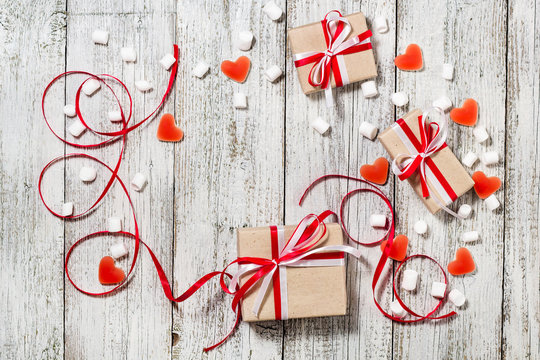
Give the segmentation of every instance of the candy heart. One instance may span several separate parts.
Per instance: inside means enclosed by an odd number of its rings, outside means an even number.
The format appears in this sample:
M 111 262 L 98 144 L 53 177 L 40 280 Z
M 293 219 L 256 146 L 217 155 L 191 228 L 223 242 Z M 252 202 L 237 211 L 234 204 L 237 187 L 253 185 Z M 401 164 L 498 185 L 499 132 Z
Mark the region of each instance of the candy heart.
M 125 278 L 125 274 L 123 270 L 115 266 L 115 263 L 113 258 L 109 256 L 106 256 L 101 259 L 99 266 L 99 280 L 101 284 L 106 285 L 111 285 L 116 284 L 122 282 Z
M 176 126 L 174 116 L 171 114 L 166 113 L 161 117 L 157 132 L 157 138 L 162 141 L 171 142 L 176 142 L 182 140 L 184 133 L 180 128 Z
M 501 186 L 501 180 L 495 176 L 491 177 L 487 177 L 482 171 L 477 171 L 471 176 L 474 181 L 474 189 L 477 194 L 481 199 L 485 199 L 497 191 Z
M 462 275 L 470 273 L 475 270 L 475 264 L 471 254 L 467 248 L 462 248 L 458 249 L 456 253 L 455 260 L 448 264 L 448 270 L 450 274 L 455 275 Z
M 402 70 L 406 70 L 410 71 L 419 70 L 423 68 L 423 63 L 422 52 L 420 48 L 417 44 L 410 44 L 406 49 L 405 54 L 399 55 L 395 58 L 394 62 L 397 67 Z
M 450 118 L 458 124 L 468 126 L 474 126 L 477 121 L 478 107 L 477 103 L 474 99 L 470 98 L 465 100 L 461 108 L 455 108 L 450 111 Z
M 381 185 L 385 184 L 388 178 L 388 172 L 389 164 L 385 157 L 377 158 L 373 164 L 373 165 L 366 164 L 361 166 L 360 171 L 361 176 L 368 181 L 374 183 Z
M 249 72 L 251 63 L 249 58 L 245 56 L 241 56 L 234 62 L 226 60 L 221 63 L 221 71 L 228 77 L 233 80 L 241 83 L 245 81 Z
M 403 235 L 397 235 L 394 239 L 392 246 L 390 250 L 389 257 L 395 260 L 399 261 L 403 261 L 406 256 L 408 245 L 408 240 L 407 236 Z M 380 244 L 381 251 L 383 251 L 387 243 L 387 239 Z

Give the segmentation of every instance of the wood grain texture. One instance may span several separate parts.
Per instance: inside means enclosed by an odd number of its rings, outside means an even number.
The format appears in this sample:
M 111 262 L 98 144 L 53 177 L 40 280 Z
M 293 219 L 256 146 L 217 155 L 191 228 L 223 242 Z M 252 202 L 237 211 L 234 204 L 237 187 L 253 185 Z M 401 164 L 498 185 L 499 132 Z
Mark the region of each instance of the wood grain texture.
M 479 124 L 486 127 L 492 137 L 487 144 L 475 144 L 471 129 L 451 122 L 448 142 L 460 160 L 469 150 L 480 154 L 489 150 L 504 153 L 506 45 L 504 35 L 506 27 L 506 4 L 502 2 L 475 2 L 449 3 L 422 1 L 399 1 L 398 6 L 398 29 L 397 52 L 402 53 L 407 45 L 414 42 L 423 47 L 424 69 L 418 72 L 398 72 L 397 89 L 409 93 L 411 106 L 426 108 L 437 97 L 446 93 L 458 107 L 466 97 L 473 97 L 479 104 Z M 478 267 L 474 274 L 458 277 L 450 276 L 448 289 L 457 288 L 467 295 L 467 306 L 458 310 L 459 315 L 447 321 L 421 323 L 418 327 L 394 324 L 394 356 L 400 358 L 495 358 L 500 351 L 502 286 L 504 226 L 504 205 L 496 212 L 490 212 L 472 191 L 458 200 L 456 204 L 469 203 L 473 205 L 473 216 L 460 223 L 443 212 L 431 217 L 408 185 L 400 183 L 396 185 L 396 206 L 398 213 L 398 230 L 410 234 L 410 253 L 428 253 L 446 265 L 454 258 L 455 250 L 464 245 L 461 240 L 462 233 L 474 229 L 481 233 L 482 240 L 468 246 Z M 442 278 L 428 261 L 415 261 L 406 267 L 419 271 L 421 278 L 418 290 L 413 294 L 407 294 L 404 299 L 425 313 L 436 301 L 429 295 L 432 281 Z M 444 62 L 454 63 L 456 69 L 454 81 L 449 82 L 441 78 L 441 69 Z M 412 232 L 412 227 L 418 219 L 425 219 L 430 227 L 427 236 L 421 237 Z M 472 170 L 481 170 L 504 179 L 503 163 L 488 168 L 478 163 Z M 452 307 L 447 303 L 442 312 L 449 312 Z M 491 309 L 488 316 L 485 309 Z M 426 304 L 423 308 L 416 304 Z
M 385 154 L 381 145 L 364 138 L 358 133 L 361 122 L 367 121 L 381 128 L 388 126 L 393 120 L 393 108 L 386 98 L 382 96 L 368 100 L 363 97 L 359 83 L 334 91 L 338 106 L 334 109 L 326 109 L 323 93 L 305 96 L 298 85 L 296 70 L 292 65 L 292 56 L 288 50 L 287 84 L 286 163 L 286 223 L 293 223 L 309 212 L 318 212 L 329 208 L 338 211 L 339 201 L 349 191 L 362 185 L 358 183 L 339 180 L 330 180 L 317 186 L 300 209 L 297 204 L 301 194 L 311 181 L 324 174 L 344 174 L 359 177 L 359 166 Z M 285 357 L 293 359 L 322 358 L 391 358 L 391 323 L 382 318 L 373 304 L 371 292 L 372 273 L 380 255 L 379 247 L 363 248 L 365 255 L 358 261 L 351 258 L 348 262 L 347 280 L 349 299 L 349 315 L 341 318 L 324 318 L 287 321 L 285 331 Z M 320 20 L 322 15 L 334 8 L 340 9 L 345 14 L 362 11 L 366 14 L 382 14 L 388 17 L 392 27 L 395 5 L 391 2 L 383 2 L 378 5 L 324 2 L 317 5 L 300 2 L 288 1 L 288 28 Z M 349 202 L 346 219 L 352 233 L 361 241 L 373 241 L 383 235 L 367 226 L 369 215 L 373 212 L 385 211 L 384 205 L 372 198 L 359 195 Z M 385 35 L 375 35 L 374 42 L 377 58 L 388 59 L 393 56 L 395 38 L 392 32 Z M 394 71 L 383 59 L 377 68 L 380 72 L 377 82 L 381 93 L 392 93 L 394 86 Z M 309 127 L 309 122 L 318 116 L 325 118 L 331 125 L 329 133 L 322 136 Z M 383 297 L 380 303 L 388 305 Z M 386 189 L 392 189 L 391 181 Z
M 280 21 L 272 22 L 261 10 L 266 1 L 84 1 L 20 3 L 0 0 L 0 77 L 0 305 L 0 357 L 8 359 L 60 358 L 163 359 L 536 359 L 540 357 L 539 202 L 540 165 L 539 152 L 540 0 L 432 2 L 427 0 L 319 1 L 275 0 L 286 13 Z M 456 202 L 473 204 L 472 218 L 459 222 L 444 214 L 430 215 L 407 183 L 392 180 L 383 188 L 395 205 L 399 232 L 410 236 L 409 253 L 427 253 L 445 265 L 453 258 L 464 231 L 479 230 L 482 240 L 469 246 L 477 265 L 475 274 L 450 278 L 450 287 L 462 290 L 469 299 L 456 318 L 410 325 L 391 323 L 374 306 L 371 293 L 372 272 L 380 256 L 380 247 L 362 247 L 361 261 L 347 260 L 348 316 L 242 324 L 223 346 L 205 355 L 201 349 L 221 339 L 235 320 L 227 297 L 214 280 L 185 303 L 173 304 L 166 300 L 147 252 L 142 250 L 130 285 L 110 297 L 88 297 L 75 290 L 63 276 L 64 253 L 82 235 L 106 228 L 108 216 L 121 216 L 124 229 L 134 231 L 128 204 L 117 184 L 93 213 L 77 221 L 59 221 L 46 211 L 37 195 L 37 178 L 43 166 L 53 157 L 77 150 L 64 145 L 49 132 L 42 120 L 40 97 L 46 83 L 66 68 L 110 73 L 125 81 L 134 97 L 135 121 L 151 111 L 160 99 L 170 74 L 157 63 L 176 41 L 180 46 L 180 64 L 175 90 L 162 111 L 174 114 L 178 125 L 185 131 L 185 140 L 176 144 L 160 143 L 155 137 L 158 119 L 130 134 L 120 175 L 127 184 L 136 172 L 146 173 L 150 182 L 143 192 L 132 194 L 142 237 L 155 251 L 178 295 L 202 275 L 221 268 L 236 257 L 236 228 L 298 222 L 307 213 L 337 208 L 343 195 L 360 185 L 352 181 L 331 180 L 314 188 L 301 208 L 297 200 L 310 181 L 328 172 L 358 176 L 360 166 L 386 154 L 379 142 L 362 138 L 357 128 L 365 120 L 383 129 L 411 109 L 428 107 L 439 95 L 447 94 L 457 107 L 470 96 L 479 102 L 479 122 L 492 136 L 486 144 L 475 144 L 471 129 L 451 123 L 448 143 L 460 160 L 468 152 L 498 151 L 502 159 L 498 165 L 487 167 L 479 162 L 471 170 L 499 176 L 505 185 L 496 195 L 502 208 L 491 213 L 472 190 Z M 305 97 L 300 88 L 285 34 L 289 28 L 317 21 L 330 9 L 364 13 L 369 23 L 377 14 L 387 17 L 390 31 L 372 36 L 378 67 L 378 98 L 364 99 L 359 83 L 336 90 L 337 108 L 327 110 L 322 93 Z M 44 179 L 44 195 L 57 211 L 64 201 L 73 201 L 77 212 L 88 206 L 107 181 L 106 169 L 98 168 L 98 180 L 83 185 L 77 176 L 82 165 L 98 166 L 82 159 L 56 163 Z M 97 282 L 97 265 L 118 236 L 84 242 L 74 253 L 69 268 L 77 284 L 92 290 L 106 289 Z M 368 226 L 369 214 L 386 211 L 380 201 L 358 194 L 347 204 L 345 220 L 352 233 L 367 241 L 381 233 Z M 55 84 L 45 105 L 54 129 L 64 134 L 73 120 L 62 115 L 62 106 L 72 101 L 83 76 L 74 76 Z M 422 273 L 418 291 L 402 296 L 416 310 L 426 312 L 436 301 L 429 295 L 431 282 L 441 277 L 428 261 L 414 261 L 408 266 Z M 115 106 L 104 87 L 95 96 L 81 98 L 82 111 L 92 127 L 113 130 L 105 114 Z M 395 70 L 392 59 L 413 41 L 422 47 L 426 67 L 418 73 Z M 253 61 L 251 71 L 245 84 L 234 83 L 219 72 L 220 61 L 246 55 Z M 234 44 L 238 31 L 251 30 L 256 38 L 252 51 L 242 53 Z M 88 152 L 112 164 L 121 148 L 119 143 Z M 308 125 L 318 115 L 330 122 L 331 130 L 322 137 Z M 90 32 L 100 28 L 111 32 L 108 46 L 93 45 Z M 134 65 L 121 62 L 119 50 L 124 46 L 136 47 L 138 59 Z M 389 98 L 394 90 L 408 93 L 410 105 L 394 109 Z M 231 104 L 234 91 L 248 94 L 248 109 L 236 111 Z M 278 81 L 270 84 L 262 73 L 274 63 L 285 71 Z M 150 81 L 155 89 L 145 95 L 134 89 L 133 82 L 143 77 Z M 455 80 L 446 82 L 440 75 L 443 62 L 455 64 Z M 190 73 L 200 59 L 212 67 L 202 80 Z M 420 237 L 411 229 L 419 218 L 428 221 L 429 233 Z M 388 283 L 377 294 L 385 309 L 393 298 Z M 87 131 L 80 140 L 87 143 L 98 138 Z M 127 271 L 129 258 L 116 263 Z M 442 312 L 454 309 L 446 303 Z M 387 274 L 396 267 L 388 263 Z M 120 98 L 127 107 L 126 94 Z
M 540 59 L 539 44 L 540 14 L 540 1 L 509 1 L 508 21 L 507 88 L 505 178 L 505 221 L 503 311 L 502 359 L 534 359 L 540 356 L 540 296 L 540 266 L 538 261 L 540 252 L 538 236 L 539 226 L 539 191 L 540 169 L 539 146 L 540 140 L 539 123 L 540 84 L 539 79 Z
M 184 125 L 186 139 L 176 148 L 175 227 L 176 238 L 174 260 L 176 293 L 180 293 L 201 276 L 211 271 L 220 270 L 236 257 L 236 228 L 283 222 L 283 161 L 284 78 L 270 84 L 263 75 L 265 69 L 275 64 L 283 69 L 285 64 L 285 22 L 273 22 L 262 13 L 261 4 L 248 1 L 226 2 L 203 1 L 178 4 L 178 37 L 183 44 L 181 54 L 182 71 L 177 82 L 179 117 Z M 214 281 L 191 299 L 175 308 L 173 325 L 179 336 L 179 341 L 173 350 L 175 359 L 200 358 L 203 348 L 221 340 L 234 322 L 234 314 L 230 308 L 231 297 L 223 295 L 218 283 Z M 208 358 L 250 358 L 281 359 L 283 323 L 267 322 L 253 325 L 243 324 L 225 344 L 208 354 Z M 220 61 L 235 58 L 245 54 L 253 61 L 246 83 L 238 84 L 225 77 L 219 70 Z M 234 43 L 238 31 L 249 30 L 254 34 L 255 42 L 252 50 L 246 53 L 237 49 Z M 211 69 L 203 80 L 196 79 L 190 72 L 201 59 L 207 61 Z M 248 108 L 244 110 L 233 109 L 232 94 L 239 91 L 248 95 Z
M 164 297 L 153 264 L 145 250 L 141 250 L 137 265 L 130 283 L 125 289 L 105 298 L 94 298 L 83 295 L 71 287 L 66 292 L 66 358 L 83 358 L 90 354 L 97 357 L 156 358 L 170 358 L 171 346 L 172 306 Z M 174 40 L 175 15 L 160 12 L 145 14 L 78 14 L 69 12 L 67 65 L 69 69 L 85 69 L 98 73 L 110 73 L 124 80 L 133 97 L 134 121 L 140 121 L 158 105 L 167 86 L 169 74 L 157 61 L 166 53 L 171 53 Z M 141 236 L 161 260 L 165 270 L 170 272 L 173 241 L 173 188 L 174 144 L 159 143 L 156 138 L 157 120 L 132 132 L 128 137 L 123 164 L 119 173 L 127 185 L 136 172 L 143 172 L 148 178 L 149 185 L 141 192 L 131 192 Z M 108 216 L 121 216 L 124 230 L 135 231 L 129 205 L 121 188 L 116 184 L 105 199 L 103 205 L 86 218 L 68 223 L 66 234 L 66 246 L 85 234 L 106 228 Z M 75 252 L 73 272 L 85 274 L 77 276 L 86 287 L 97 289 L 101 288 L 97 282 L 97 266 L 101 257 L 109 254 L 109 246 L 116 241 L 127 242 L 133 255 L 133 242 L 119 237 L 108 237 L 103 241 L 90 241 Z M 66 170 L 67 193 L 74 197 L 76 209 L 80 211 L 85 201 L 99 194 L 107 179 L 105 169 L 100 169 L 98 179 L 91 185 L 81 185 L 77 175 L 81 164 L 89 162 L 76 160 L 67 162 Z M 106 114 L 116 106 L 103 86 L 100 91 L 90 98 L 83 96 L 81 103 L 85 117 L 97 128 L 109 131 L 119 127 L 109 123 Z M 94 150 L 89 153 L 113 164 L 118 157 L 121 146 L 117 144 Z M 110 38 L 107 46 L 94 45 L 89 37 L 96 27 L 109 31 Z M 125 46 L 134 47 L 137 52 L 137 62 L 124 64 L 120 57 L 120 48 Z M 134 80 L 147 79 L 155 88 L 145 95 L 134 88 Z M 82 78 L 68 80 L 67 94 L 72 97 Z M 121 95 L 126 110 L 130 109 L 127 97 L 117 85 L 113 87 Z M 130 257 L 116 262 L 127 272 Z M 163 110 L 174 113 L 174 96 Z M 85 133 L 80 141 L 88 141 L 92 134 Z
M 0 293 L 0 322 L 0 352 L 3 359 L 61 358 L 64 352 L 63 287 L 63 223 L 45 211 L 39 199 L 37 187 L 37 180 L 42 167 L 52 158 L 63 154 L 63 144 L 55 139 L 41 118 L 41 94 L 51 75 L 65 70 L 65 3 L 60 1 L 34 4 L 5 1 L 0 1 L 0 110 L 0 279 L 2 286 Z M 44 195 L 53 208 L 58 211 L 63 201 L 63 167 L 60 163 L 52 169 L 43 187 Z M 45 104 L 52 115 L 63 119 L 63 88 L 59 87 L 51 90 L 51 99 Z

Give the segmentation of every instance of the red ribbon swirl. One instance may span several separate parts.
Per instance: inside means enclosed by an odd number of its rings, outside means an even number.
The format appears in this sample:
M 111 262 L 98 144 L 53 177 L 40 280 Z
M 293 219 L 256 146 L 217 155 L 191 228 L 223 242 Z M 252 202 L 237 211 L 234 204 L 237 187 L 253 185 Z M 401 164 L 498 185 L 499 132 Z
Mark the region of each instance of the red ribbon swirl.
M 384 310 L 377 300 L 375 291 L 385 265 L 388 259 L 395 235 L 395 229 L 394 212 L 390 201 L 386 195 L 377 187 L 370 183 L 361 179 L 345 175 L 333 174 L 329 174 L 318 178 L 309 185 L 300 199 L 299 204 L 301 206 L 308 192 L 319 182 L 334 178 L 358 181 L 368 186 L 368 188 L 361 188 L 355 189 L 347 193 L 341 200 L 339 220 L 344 231 L 351 240 L 362 245 L 373 245 L 387 238 L 387 243 L 378 262 L 373 276 L 372 285 L 373 300 L 376 306 L 383 315 L 397 322 L 406 323 L 418 322 L 427 319 L 433 320 L 446 318 L 458 314 L 454 311 L 437 317 L 432 316 L 440 307 L 443 303 L 443 299 L 439 300 L 435 308 L 425 315 L 419 315 L 414 312 L 402 301 L 397 290 L 396 283 L 396 279 L 399 272 L 402 267 L 406 262 L 416 258 L 426 258 L 436 263 L 443 274 L 444 278 L 444 283 L 447 284 L 447 279 L 445 271 L 437 261 L 430 257 L 422 254 L 412 255 L 406 258 L 400 263 L 393 276 L 393 292 L 396 299 L 405 310 L 417 319 L 405 320 L 394 316 Z M 373 242 L 360 242 L 352 237 L 346 227 L 343 220 L 343 209 L 345 204 L 351 196 L 358 193 L 371 193 L 376 195 L 384 201 L 391 214 L 390 225 L 387 234 L 380 240 Z

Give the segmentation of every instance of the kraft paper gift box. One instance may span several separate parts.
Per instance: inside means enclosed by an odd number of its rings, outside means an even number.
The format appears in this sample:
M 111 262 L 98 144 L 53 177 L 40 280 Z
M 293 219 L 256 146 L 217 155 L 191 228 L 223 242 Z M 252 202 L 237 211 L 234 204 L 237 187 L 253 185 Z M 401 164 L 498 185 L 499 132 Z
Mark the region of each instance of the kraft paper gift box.
M 324 52 L 327 48 L 322 26 L 320 21 L 288 30 L 288 40 L 293 55 L 305 52 L 314 51 Z M 347 72 L 349 83 L 352 83 L 373 78 L 377 76 L 377 69 L 374 56 L 373 49 L 369 49 L 360 52 L 343 55 L 343 59 Z M 347 38 L 347 40 L 368 30 L 365 17 L 361 12 L 345 16 L 353 29 Z M 296 68 L 302 89 L 305 94 L 309 94 L 323 90 L 319 87 L 314 87 L 309 84 L 308 77 L 313 64 L 308 64 Z M 332 88 L 336 87 L 333 71 L 330 79 Z
M 467 172 L 448 146 L 446 146 L 431 156 L 431 158 L 450 187 L 458 198 L 469 190 L 474 186 L 474 182 Z M 422 195 L 422 189 L 418 169 L 411 177 L 407 179 L 417 194 L 431 213 L 437 213 L 442 207 L 431 197 L 436 195 L 440 202 L 446 206 L 450 205 L 452 201 L 444 200 L 436 189 L 436 185 L 428 179 L 430 196 L 425 199 Z M 409 154 L 410 152 L 396 131 L 399 122 L 397 122 L 380 134 L 378 138 L 393 160 L 399 154 Z M 410 129 L 418 141 L 420 141 L 420 127 L 418 121 L 418 117 L 422 115 L 421 111 L 417 109 L 410 112 L 403 117 L 404 122 Z
M 347 307 L 346 284 L 346 273 L 344 262 L 338 266 L 299 267 L 286 267 L 286 293 L 288 318 L 299 318 L 342 315 L 346 314 Z M 272 259 L 272 248 L 270 227 L 238 228 L 238 257 L 245 257 L 249 256 Z M 266 320 L 276 320 L 276 314 L 274 298 L 274 289 L 271 282 L 270 287 L 263 300 L 258 316 L 253 314 L 252 309 L 262 282 L 258 282 L 255 286 L 248 291 L 241 304 L 242 314 L 242 319 L 247 322 Z M 343 235 L 340 225 L 335 223 L 326 224 L 327 233 L 314 248 L 323 246 L 343 244 Z M 284 226 L 284 240 L 289 239 L 296 226 Z M 244 284 L 251 274 L 247 274 L 240 278 L 240 285 Z

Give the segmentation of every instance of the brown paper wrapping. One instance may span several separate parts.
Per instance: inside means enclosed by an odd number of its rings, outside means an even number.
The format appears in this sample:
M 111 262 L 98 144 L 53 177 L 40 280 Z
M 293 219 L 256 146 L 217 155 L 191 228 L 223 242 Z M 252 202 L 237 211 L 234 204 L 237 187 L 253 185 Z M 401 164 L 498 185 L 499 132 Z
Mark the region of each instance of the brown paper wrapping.
M 315 23 L 309 24 L 288 30 L 288 37 L 291 50 L 293 55 L 299 53 L 310 51 L 325 51 L 327 47 L 320 21 Z M 344 55 L 344 59 L 350 83 L 356 82 L 376 77 L 377 75 L 377 68 L 375 63 L 374 54 L 372 49 L 356 53 Z M 350 22 L 352 29 L 348 39 L 362 33 L 368 29 L 364 15 L 360 12 L 345 16 Z M 319 87 L 312 87 L 308 82 L 308 76 L 313 64 L 309 64 L 297 68 L 298 77 L 303 91 L 306 95 L 323 90 Z M 336 86 L 334 78 L 332 73 L 331 80 L 332 89 Z
M 474 186 L 474 182 L 460 162 L 455 156 L 448 146 L 432 155 L 431 157 L 458 197 L 464 194 Z M 407 149 L 393 129 L 390 127 L 380 134 L 378 138 L 393 160 L 399 154 L 408 153 Z M 431 213 L 435 213 L 441 209 L 440 205 L 430 196 L 423 199 L 419 172 L 415 172 L 408 180 L 411 185 L 417 194 Z M 421 111 L 417 109 L 405 115 L 403 119 L 411 129 L 417 138 L 420 139 L 420 131 L 418 121 L 418 116 L 422 115 Z M 439 195 L 430 187 L 430 194 L 434 194 L 443 203 Z
M 287 267 L 287 284 L 288 318 L 300 318 L 341 315 L 345 315 L 347 307 L 346 284 L 346 277 L 345 266 L 329 266 L 325 267 Z M 259 227 L 257 228 L 246 228 L 238 229 L 238 257 L 252 256 L 271 259 L 271 236 L 269 227 Z M 260 281 L 247 292 L 242 302 L 242 319 L 249 322 L 275 319 L 274 301 L 272 284 L 266 294 L 257 318 L 252 311 L 253 305 L 260 287 Z M 327 235 L 315 247 L 343 244 L 343 233 L 338 223 L 327 224 Z M 289 239 L 296 226 L 285 226 L 285 239 Z M 240 279 L 240 284 L 245 283 L 251 274 L 248 274 Z

